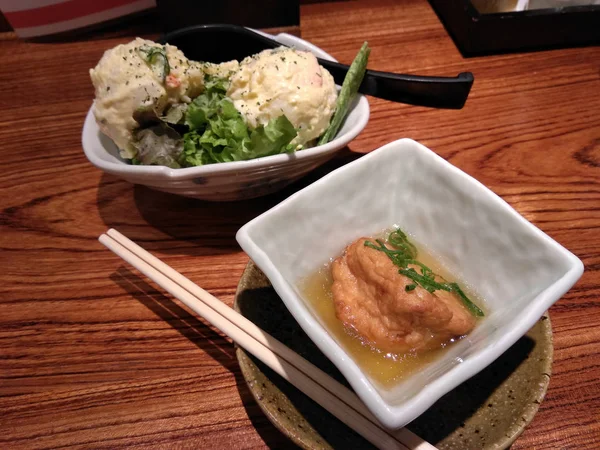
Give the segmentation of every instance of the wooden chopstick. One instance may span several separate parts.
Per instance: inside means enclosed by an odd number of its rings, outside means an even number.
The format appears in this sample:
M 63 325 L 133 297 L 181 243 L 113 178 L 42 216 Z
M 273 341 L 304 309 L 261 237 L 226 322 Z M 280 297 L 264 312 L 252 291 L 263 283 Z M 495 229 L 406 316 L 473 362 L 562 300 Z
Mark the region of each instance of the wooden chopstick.
M 159 285 L 251 353 L 326 409 L 379 448 L 393 448 L 417 450 L 426 450 L 435 448 L 405 428 L 395 431 L 387 431 L 368 410 L 355 394 L 235 311 L 114 229 L 99 237 L 101 243 Z

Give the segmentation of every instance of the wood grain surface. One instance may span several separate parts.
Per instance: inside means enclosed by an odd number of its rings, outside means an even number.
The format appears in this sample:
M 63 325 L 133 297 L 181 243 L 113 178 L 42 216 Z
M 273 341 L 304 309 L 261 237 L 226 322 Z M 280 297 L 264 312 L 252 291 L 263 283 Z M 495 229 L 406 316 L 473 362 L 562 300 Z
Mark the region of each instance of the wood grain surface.
M 131 271 L 95 240 L 107 227 L 115 227 L 230 305 L 247 258 L 233 237 L 240 226 L 324 173 L 401 136 L 415 138 L 496 192 L 525 217 L 582 259 L 586 268 L 582 279 L 549 311 L 554 328 L 555 360 L 548 394 L 532 424 L 516 442 L 513 449 L 549 448 L 594 449 L 600 444 L 600 47 L 590 47 L 464 59 L 425 0 L 388 1 L 375 0 L 305 4 L 301 10 L 301 35 L 344 62 L 349 62 L 364 39 L 372 46 L 370 67 L 377 70 L 452 76 L 469 69 L 477 78 L 465 109 L 458 111 L 426 109 L 369 98 L 372 118 L 363 133 L 333 161 L 283 192 L 256 200 L 226 204 L 207 203 L 156 192 L 101 173 L 86 160 L 81 148 L 81 127 L 94 95 L 88 74 L 105 49 L 129 40 L 140 31 L 132 29 L 49 43 L 20 42 L 10 33 L 0 34 L 0 208 L 0 448 L 124 448 L 289 448 L 292 444 L 269 423 L 252 400 L 240 374 L 231 343 Z

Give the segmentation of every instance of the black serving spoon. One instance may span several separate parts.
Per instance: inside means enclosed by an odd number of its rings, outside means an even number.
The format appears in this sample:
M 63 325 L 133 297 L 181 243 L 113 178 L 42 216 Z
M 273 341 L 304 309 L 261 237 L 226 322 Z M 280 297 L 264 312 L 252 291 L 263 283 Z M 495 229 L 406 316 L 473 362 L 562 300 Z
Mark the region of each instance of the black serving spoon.
M 437 108 L 460 109 L 464 106 L 474 80 L 472 73 L 468 72 L 461 73 L 456 77 L 435 77 L 399 74 L 371 70 L 367 70 L 363 81 L 359 89 L 361 93 L 392 101 Z M 159 42 L 177 46 L 189 59 L 217 63 L 229 61 L 235 59 L 239 60 L 266 49 L 280 47 L 281 43 L 241 26 L 225 24 L 212 24 L 188 27 L 165 34 Z M 341 85 L 350 66 L 318 58 L 320 64 L 331 73 L 336 83 Z

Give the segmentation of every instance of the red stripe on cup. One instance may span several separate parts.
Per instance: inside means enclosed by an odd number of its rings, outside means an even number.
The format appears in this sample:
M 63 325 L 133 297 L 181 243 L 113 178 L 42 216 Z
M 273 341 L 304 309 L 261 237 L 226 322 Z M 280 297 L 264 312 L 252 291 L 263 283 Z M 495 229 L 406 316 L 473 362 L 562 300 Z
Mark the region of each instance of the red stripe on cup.
M 33 9 L 10 12 L 4 14 L 6 18 L 14 28 L 23 28 L 39 26 L 70 20 L 129 4 L 133 3 L 137 0 L 104 0 L 100 1 L 80 0 L 68 0 L 64 2 Z

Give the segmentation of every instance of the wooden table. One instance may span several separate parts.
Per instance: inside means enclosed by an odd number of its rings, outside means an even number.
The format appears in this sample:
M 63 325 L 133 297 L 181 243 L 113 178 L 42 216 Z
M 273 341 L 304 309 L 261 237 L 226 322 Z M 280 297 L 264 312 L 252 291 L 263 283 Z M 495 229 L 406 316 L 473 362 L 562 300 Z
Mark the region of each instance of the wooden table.
M 549 311 L 554 328 L 555 359 L 550 387 L 538 415 L 512 448 L 599 448 L 600 431 L 600 48 L 596 47 L 463 59 L 426 1 L 418 0 L 400 2 L 377 0 L 303 5 L 301 35 L 347 63 L 365 38 L 373 49 L 369 66 L 379 70 L 450 76 L 469 69 L 477 78 L 466 107 L 459 111 L 426 109 L 371 99 L 371 119 L 366 129 L 333 164 L 277 195 L 233 204 L 212 204 L 155 192 L 102 173 L 85 160 L 80 141 L 81 127 L 94 93 L 87 73 L 106 49 L 130 39 L 138 31 L 133 29 L 59 43 L 23 43 L 8 33 L 0 35 L 0 203 L 2 209 L 0 243 L 0 448 L 100 447 L 287 448 L 291 443 L 270 424 L 254 403 L 240 374 L 231 343 L 157 291 L 97 242 L 97 237 L 110 226 L 117 228 L 230 305 L 239 279 L 248 259 L 233 237 L 239 227 L 305 184 L 359 153 L 366 153 L 396 138 L 415 138 L 492 189 L 538 227 L 579 256 L 587 268 L 581 280 Z

